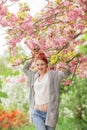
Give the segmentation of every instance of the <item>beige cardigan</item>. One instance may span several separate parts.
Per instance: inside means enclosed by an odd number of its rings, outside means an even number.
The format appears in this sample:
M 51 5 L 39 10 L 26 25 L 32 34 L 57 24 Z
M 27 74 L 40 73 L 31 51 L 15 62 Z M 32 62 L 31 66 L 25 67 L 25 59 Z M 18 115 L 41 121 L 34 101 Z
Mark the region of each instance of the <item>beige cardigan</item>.
M 51 127 L 55 127 L 58 119 L 59 107 L 59 95 L 60 83 L 63 78 L 67 77 L 70 73 L 70 71 L 68 67 L 65 72 L 60 71 L 50 70 L 48 73 L 48 78 L 49 82 L 48 80 L 49 94 L 49 99 L 48 108 L 47 115 L 45 123 L 46 125 Z M 29 68 L 31 65 L 31 63 L 27 62 L 24 66 L 23 70 L 24 72 L 27 76 L 29 83 L 30 92 L 29 97 L 30 105 L 29 103 L 29 108 L 31 112 L 31 116 L 32 115 L 32 111 L 34 106 L 34 91 L 33 86 L 34 88 L 34 83 L 35 79 L 40 75 L 36 72 L 32 72 L 34 71 L 29 70 Z

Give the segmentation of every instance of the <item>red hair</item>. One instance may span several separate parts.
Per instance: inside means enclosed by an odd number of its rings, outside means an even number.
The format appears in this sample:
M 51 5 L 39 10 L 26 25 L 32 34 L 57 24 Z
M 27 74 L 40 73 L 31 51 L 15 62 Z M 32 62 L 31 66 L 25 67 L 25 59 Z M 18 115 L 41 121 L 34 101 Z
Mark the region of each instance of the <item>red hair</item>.
M 46 64 L 48 64 L 48 60 L 46 56 L 43 52 L 40 52 L 36 55 L 35 60 L 36 62 L 39 58 L 39 60 L 43 60 Z

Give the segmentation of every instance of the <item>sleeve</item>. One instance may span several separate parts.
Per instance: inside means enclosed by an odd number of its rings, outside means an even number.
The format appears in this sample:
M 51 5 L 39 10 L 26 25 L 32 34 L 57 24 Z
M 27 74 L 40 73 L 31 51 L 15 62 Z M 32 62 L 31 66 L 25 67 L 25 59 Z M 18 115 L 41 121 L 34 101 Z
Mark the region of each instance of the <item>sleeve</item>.
M 31 66 L 32 62 L 27 62 L 24 64 L 23 71 L 26 75 L 28 77 L 29 77 L 33 74 L 35 73 L 33 71 L 29 69 Z
M 61 81 L 63 78 L 67 78 L 71 73 L 70 68 L 68 67 L 66 67 L 65 71 L 58 71 L 58 75 L 59 75 Z

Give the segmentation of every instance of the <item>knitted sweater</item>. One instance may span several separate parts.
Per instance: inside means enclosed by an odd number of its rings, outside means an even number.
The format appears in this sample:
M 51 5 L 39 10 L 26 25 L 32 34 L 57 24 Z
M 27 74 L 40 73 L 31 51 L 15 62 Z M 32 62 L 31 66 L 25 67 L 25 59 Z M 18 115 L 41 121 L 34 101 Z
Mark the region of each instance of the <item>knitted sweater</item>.
M 68 67 L 65 72 L 61 71 L 57 71 L 53 70 L 48 71 L 48 79 L 49 95 L 49 100 L 47 114 L 45 123 L 46 125 L 51 127 L 55 127 L 58 119 L 59 107 L 59 97 L 60 83 L 62 79 L 67 77 L 70 73 L 70 71 Z M 29 68 L 31 65 L 32 64 L 28 62 L 24 65 L 23 70 L 27 77 L 28 78 L 30 91 L 29 98 L 30 103 L 29 106 L 30 112 L 32 115 L 32 111 L 34 107 L 34 85 L 35 79 L 40 75 L 36 72 L 34 72 L 29 69 Z

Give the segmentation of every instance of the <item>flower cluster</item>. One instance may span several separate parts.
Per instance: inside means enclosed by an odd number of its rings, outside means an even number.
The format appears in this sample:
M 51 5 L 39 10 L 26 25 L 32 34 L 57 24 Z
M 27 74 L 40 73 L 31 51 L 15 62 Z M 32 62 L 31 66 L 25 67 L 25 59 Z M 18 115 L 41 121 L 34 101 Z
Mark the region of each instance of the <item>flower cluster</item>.
M 5 130 L 6 129 L 10 129 L 14 128 L 19 127 L 23 124 L 29 125 L 28 124 L 28 119 L 27 121 L 26 117 L 24 113 L 19 111 L 20 110 L 14 110 L 10 112 L 9 112 L 2 110 L 0 112 L 0 129 Z
M 9 108 L 14 109 L 14 108 L 17 109 L 24 110 L 22 111 L 27 111 L 29 106 L 29 88 L 25 85 L 27 85 L 26 81 L 24 84 L 24 81 L 23 83 L 24 79 L 20 77 L 20 78 L 17 77 L 16 79 L 16 77 L 16 76 L 13 77 L 11 76 L 8 77 L 4 79 L 3 77 L 2 91 L 6 93 L 8 96 L 8 98 L 4 99 L 6 98 L 2 98 L 1 100 L 2 104 L 4 107 L 4 109 L 8 110 Z M 18 79 L 17 81 L 17 79 L 17 78 L 18 78 Z M 20 79 L 20 82 L 19 80 Z

